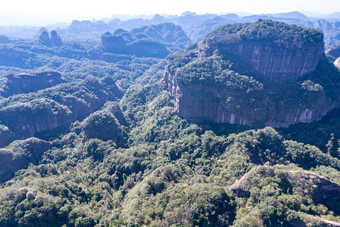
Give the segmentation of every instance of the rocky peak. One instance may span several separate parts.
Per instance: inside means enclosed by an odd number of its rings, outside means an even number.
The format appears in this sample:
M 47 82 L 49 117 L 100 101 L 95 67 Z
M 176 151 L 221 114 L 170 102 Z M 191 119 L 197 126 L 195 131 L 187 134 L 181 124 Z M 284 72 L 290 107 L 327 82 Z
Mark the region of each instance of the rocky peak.
M 334 64 L 340 71 L 340 57 L 338 58 L 337 59 L 334 63 Z
M 52 43 L 50 39 L 49 35 L 47 31 L 42 31 L 41 35 L 39 37 L 40 42 L 45 45 L 50 46 L 52 45 Z
M 0 84 L 0 95 L 6 97 L 15 94 L 32 92 L 57 85 L 58 84 L 65 82 L 62 78 L 60 73 L 56 72 L 41 72 L 43 73 L 29 74 L 13 74 L 7 75 L 5 80 Z
M 43 28 L 41 29 L 41 33 L 39 37 L 39 41 L 44 45 L 49 46 L 55 45 L 56 46 L 61 46 L 63 44 L 62 40 L 55 30 L 52 30 L 51 32 L 51 36 L 49 36 L 48 31 Z
M 62 40 L 55 30 L 52 30 L 51 33 L 51 42 L 53 45 L 60 46 L 63 44 Z

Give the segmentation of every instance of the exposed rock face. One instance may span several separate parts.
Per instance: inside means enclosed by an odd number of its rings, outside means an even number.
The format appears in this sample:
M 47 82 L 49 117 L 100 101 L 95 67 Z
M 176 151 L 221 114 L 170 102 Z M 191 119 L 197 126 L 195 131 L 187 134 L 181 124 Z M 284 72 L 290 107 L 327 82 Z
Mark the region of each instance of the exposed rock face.
M 44 45 L 49 46 L 53 46 L 51 45 L 57 46 L 61 46 L 63 44 L 62 40 L 55 30 L 52 30 L 51 33 L 51 38 L 49 35 L 47 30 L 41 29 L 41 33 L 39 37 L 40 42 Z
M 58 87 L 50 88 L 54 90 L 45 90 L 45 98 L 39 98 L 31 99 L 28 97 L 29 101 L 24 101 L 20 102 L 0 108 L 0 147 L 4 147 L 14 140 L 37 136 L 38 133 L 53 130 L 70 124 L 76 120 L 82 120 L 91 113 L 101 108 L 106 102 L 114 100 L 118 97 L 121 97 L 121 93 L 112 78 L 106 77 L 100 80 L 92 76 L 88 76 L 78 87 L 71 88 L 66 84 L 62 84 Z M 66 89 L 72 89 L 75 93 L 70 92 Z
M 313 30 L 300 28 L 276 22 L 259 21 L 255 23 L 223 27 L 209 34 L 203 42 L 171 57 L 164 73 L 164 80 L 172 96 L 176 102 L 176 110 L 179 115 L 189 120 L 246 125 L 257 127 L 267 126 L 278 127 L 287 127 L 292 124 L 301 123 L 307 123 L 321 119 L 327 112 L 340 105 L 340 73 L 322 57 L 323 50 L 322 34 Z M 268 34 L 286 29 L 284 33 L 295 34 L 300 32 L 308 37 L 308 41 L 294 38 L 295 42 L 288 47 L 289 42 L 282 37 L 267 38 Z M 328 82 L 321 71 L 329 68 L 333 83 Z M 252 29 L 263 33 L 254 35 L 246 33 Z
M 13 74 L 6 76 L 6 78 L 0 85 L 0 96 L 7 97 L 14 94 L 25 93 L 37 91 L 46 88 L 54 86 L 61 83 L 66 82 L 62 78 L 60 73 L 56 72 L 42 72 L 44 73 L 30 74 Z
M 334 63 L 334 64 L 340 71 L 340 57 L 338 58 L 337 59 Z
M 340 209 L 340 186 L 326 178 L 312 172 L 303 170 L 289 171 L 276 167 L 258 166 L 252 169 L 247 173 L 243 176 L 231 186 L 230 185 L 230 190 L 234 193 L 239 197 L 249 197 L 251 193 L 251 189 L 254 187 L 262 187 L 258 185 L 263 185 L 262 179 L 266 179 L 267 181 L 265 185 L 271 185 L 271 180 L 267 179 L 274 176 L 281 179 L 281 183 L 280 187 L 291 187 L 294 192 L 304 197 L 310 197 L 315 203 L 319 203 L 323 204 L 336 213 L 339 213 Z M 336 227 L 338 223 L 334 223 Z
M 260 74 L 273 79 L 298 78 L 305 74 L 313 72 L 324 53 L 323 35 L 315 30 L 309 29 L 304 29 L 304 36 L 313 37 L 305 40 L 295 40 L 300 38 L 294 35 L 301 31 L 294 26 L 281 23 L 275 23 L 263 21 L 259 21 L 255 23 L 247 25 L 229 25 L 223 26 L 212 32 L 199 44 L 199 57 L 208 57 L 217 54 L 216 51 L 223 55 L 235 55 L 250 66 Z M 247 31 L 252 26 L 254 31 L 260 34 L 253 37 L 254 36 L 248 36 Z M 262 31 L 267 29 L 268 35 Z M 274 36 L 281 33 L 284 38 L 280 35 Z M 292 31 L 291 33 L 284 31 Z
M 25 52 L 21 50 L 11 46 L 7 45 L 7 46 L 4 45 L 0 47 L 0 64 L 3 65 L 8 66 L 12 66 L 21 67 L 25 65 L 25 61 L 31 56 L 34 56 L 34 54 Z
M 4 175 L 15 171 L 25 167 L 32 162 L 37 163 L 44 152 L 48 150 L 51 146 L 49 142 L 35 138 L 29 138 L 29 139 L 18 141 L 9 145 L 7 148 L 0 149 L 0 175 Z
M 162 44 L 158 42 L 146 39 L 140 39 L 136 38 L 133 34 L 126 31 L 122 29 L 118 29 L 114 34 L 107 32 L 102 35 L 100 44 L 95 48 L 89 51 L 89 55 L 93 58 L 101 59 L 106 60 L 114 60 L 115 58 L 120 59 L 120 57 L 127 58 L 120 55 L 135 55 L 139 57 L 153 57 L 162 58 L 166 57 L 169 53 L 168 49 Z M 111 55 L 114 54 L 114 57 Z
M 62 40 L 55 30 L 51 31 L 51 39 L 50 39 L 52 44 L 57 46 L 61 46 L 63 44 Z
M 43 31 L 39 37 L 40 42 L 45 45 L 47 46 L 51 46 L 52 44 L 52 43 L 50 39 L 49 35 L 47 31 Z
M 313 200 L 319 203 L 329 203 L 340 204 L 340 186 L 337 184 L 327 179 L 312 172 L 308 171 L 287 171 L 285 174 L 288 180 L 293 187 L 297 188 L 297 193 L 305 193 L 302 191 L 306 188 L 313 188 L 312 185 L 316 185 L 315 189 L 309 192 L 312 196 Z M 308 180 L 296 180 L 298 179 L 313 179 L 312 182 L 308 182 Z M 340 211 L 340 205 L 333 207 L 339 211 Z
M 170 23 L 164 23 L 166 24 L 152 25 L 134 29 L 130 32 L 123 29 L 117 29 L 113 34 L 109 32 L 104 33 L 101 37 L 101 41 L 96 47 L 89 51 L 90 57 L 107 61 L 112 62 L 125 59 L 122 55 L 134 55 L 140 57 L 151 57 L 164 58 L 169 54 L 169 50 L 173 51 L 185 48 L 190 43 L 190 39 L 186 35 L 180 26 Z
M 10 106 L 0 109 L 0 119 L 2 123 L 9 127 L 12 131 L 21 132 L 19 138 L 25 138 L 33 136 L 38 132 L 42 131 L 49 130 L 56 128 L 61 125 L 73 122 L 75 120 L 74 116 L 71 111 L 67 107 L 60 104 L 54 101 L 54 100 L 42 98 L 43 99 L 35 99 L 31 101 L 26 103 L 22 103 Z

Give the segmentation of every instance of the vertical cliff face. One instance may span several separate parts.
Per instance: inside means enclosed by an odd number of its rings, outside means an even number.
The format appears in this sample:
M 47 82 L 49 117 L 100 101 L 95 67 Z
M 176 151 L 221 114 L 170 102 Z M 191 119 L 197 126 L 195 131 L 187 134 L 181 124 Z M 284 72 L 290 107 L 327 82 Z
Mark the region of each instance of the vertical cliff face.
M 6 78 L 0 85 L 0 96 L 7 97 L 16 94 L 24 93 L 33 92 L 50 87 L 54 86 L 61 83 L 66 82 L 62 78 L 60 73 L 56 72 L 41 72 L 43 73 L 29 74 L 13 74 L 6 76 Z
M 177 113 L 184 118 L 191 120 L 246 125 L 258 127 L 266 125 L 274 127 L 287 127 L 292 124 L 301 123 L 307 123 L 319 120 L 330 110 L 340 105 L 340 73 L 322 57 L 323 49 L 323 41 L 319 39 L 320 35 L 313 30 L 302 30 L 277 22 L 268 22 L 258 21 L 256 25 L 251 24 L 228 26 L 228 29 L 220 28 L 223 32 L 219 31 L 213 32 L 201 43 L 169 58 L 169 63 L 164 73 L 164 80 L 171 95 L 175 100 Z M 287 33 L 301 37 L 301 33 L 310 38 L 306 41 L 298 39 L 288 47 L 286 41 L 279 37 L 269 40 L 259 35 L 256 39 L 248 34 L 239 33 L 235 37 L 235 30 L 251 32 L 253 27 L 265 34 L 282 29 L 281 25 L 285 27 Z M 265 24 L 264 28 L 257 24 Z M 328 71 L 323 76 L 323 70 Z M 288 38 L 288 40 L 297 38 Z
M 260 21 L 250 24 L 240 24 L 223 26 L 210 33 L 198 46 L 198 57 L 208 57 L 216 54 L 220 54 L 227 57 L 231 55 L 238 57 L 240 60 L 249 65 L 260 74 L 273 79 L 283 79 L 290 78 L 295 79 L 305 74 L 313 72 L 324 53 L 323 34 L 317 30 L 307 29 L 283 23 L 258 20 Z
M 277 79 L 292 78 L 296 79 L 306 74 L 314 71 L 324 52 L 322 42 L 315 45 L 304 48 L 294 50 L 290 50 L 286 48 L 273 46 L 270 42 L 265 43 L 257 42 L 251 43 L 229 44 L 222 46 L 219 51 L 224 53 L 225 55 L 230 54 L 237 56 L 243 61 L 248 64 L 259 73 L 272 79 Z M 215 53 L 212 51 L 218 48 L 210 45 L 209 50 L 201 49 L 199 53 L 199 57 L 206 57 Z

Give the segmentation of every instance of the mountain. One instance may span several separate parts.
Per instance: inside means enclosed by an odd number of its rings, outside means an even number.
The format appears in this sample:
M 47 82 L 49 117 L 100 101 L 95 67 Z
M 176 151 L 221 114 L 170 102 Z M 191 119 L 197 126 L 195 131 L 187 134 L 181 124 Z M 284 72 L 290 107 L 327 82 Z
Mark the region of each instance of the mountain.
M 180 26 L 176 25 L 172 23 L 166 23 L 162 24 L 152 25 L 134 29 L 130 31 L 133 34 L 137 37 L 146 37 L 153 40 L 160 42 L 166 45 L 171 49 L 175 48 L 170 44 L 173 44 L 177 50 L 183 49 L 191 43 L 190 39 L 187 36 Z
M 113 34 L 109 32 L 102 34 L 100 43 L 96 47 L 89 51 L 91 57 L 99 59 L 104 59 L 108 61 L 116 61 L 125 55 L 135 55 L 139 57 L 153 57 L 164 58 L 170 53 L 169 50 L 173 51 L 182 49 L 190 44 L 190 40 L 183 31 L 180 26 L 169 23 L 153 25 L 133 29 L 131 32 L 121 29 L 117 29 Z
M 222 15 L 186 13 L 179 16 L 159 16 L 129 20 L 106 20 L 105 24 L 94 21 L 73 23 L 79 30 L 61 29 L 55 26 L 14 30 L 12 34 L 19 34 L 22 39 L 17 40 L 10 34 L 11 43 L 0 43 L 0 226 L 75 227 L 116 226 L 340 226 L 340 135 L 339 72 L 323 53 L 323 42 L 336 42 L 336 22 L 316 20 L 280 19 L 313 28 L 313 21 L 326 33 L 323 41 L 321 31 L 273 21 L 253 21 L 257 17 L 245 18 L 232 14 Z M 51 43 L 48 47 L 38 39 L 43 31 Z M 203 41 L 188 46 L 188 37 Z M 327 57 L 335 57 L 337 52 L 327 52 Z M 244 19 L 252 22 L 239 24 Z M 214 121 L 224 118 L 224 123 Z
M 287 127 L 292 124 L 303 122 L 311 122 L 319 120 L 329 111 L 340 104 L 339 90 L 340 74 L 324 57 L 323 36 L 320 31 L 268 20 L 259 20 L 254 23 L 228 25 L 220 27 L 206 36 L 202 42 L 170 57 L 163 77 L 171 95 L 175 100 L 177 113 L 184 118 L 191 120 L 257 126 Z
M 333 46 L 329 49 L 326 51 L 326 55 L 331 62 L 333 62 L 338 58 L 340 57 L 340 43 L 339 45 Z
M 0 83 L 0 96 L 7 97 L 16 94 L 32 92 L 57 85 L 66 81 L 62 79 L 61 74 L 56 72 L 44 72 L 42 73 L 37 73 L 32 75 L 30 74 L 18 74 L 14 75 L 12 74 L 5 77 L 6 79 Z

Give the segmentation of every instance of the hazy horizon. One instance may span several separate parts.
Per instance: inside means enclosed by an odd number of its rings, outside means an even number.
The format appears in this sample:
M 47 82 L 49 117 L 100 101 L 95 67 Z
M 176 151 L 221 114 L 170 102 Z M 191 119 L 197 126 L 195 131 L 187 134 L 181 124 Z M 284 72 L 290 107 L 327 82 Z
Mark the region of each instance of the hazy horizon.
M 174 0 L 170 3 L 167 1 L 145 0 L 144 1 L 128 0 L 120 2 L 106 0 L 88 1 L 82 1 L 78 0 L 74 1 L 60 0 L 57 2 L 38 0 L 25 1 L 19 0 L 13 0 L 4 2 L 0 11 L 0 26 L 25 25 L 30 26 L 37 26 L 48 25 L 65 22 L 69 23 L 73 20 L 100 20 L 106 18 L 110 18 L 114 15 L 129 15 L 133 16 L 158 14 L 165 15 L 179 15 L 186 11 L 190 11 L 199 14 L 211 13 L 220 14 L 240 12 L 244 13 L 253 14 L 281 13 L 285 12 L 298 11 L 310 16 L 314 16 L 331 14 L 340 10 L 340 5 L 337 0 L 324 0 L 321 5 L 320 0 L 279 0 L 275 1 L 265 0 L 252 0 L 228 1 L 222 2 L 218 0 L 211 0 L 208 4 L 191 0 L 187 1 Z

